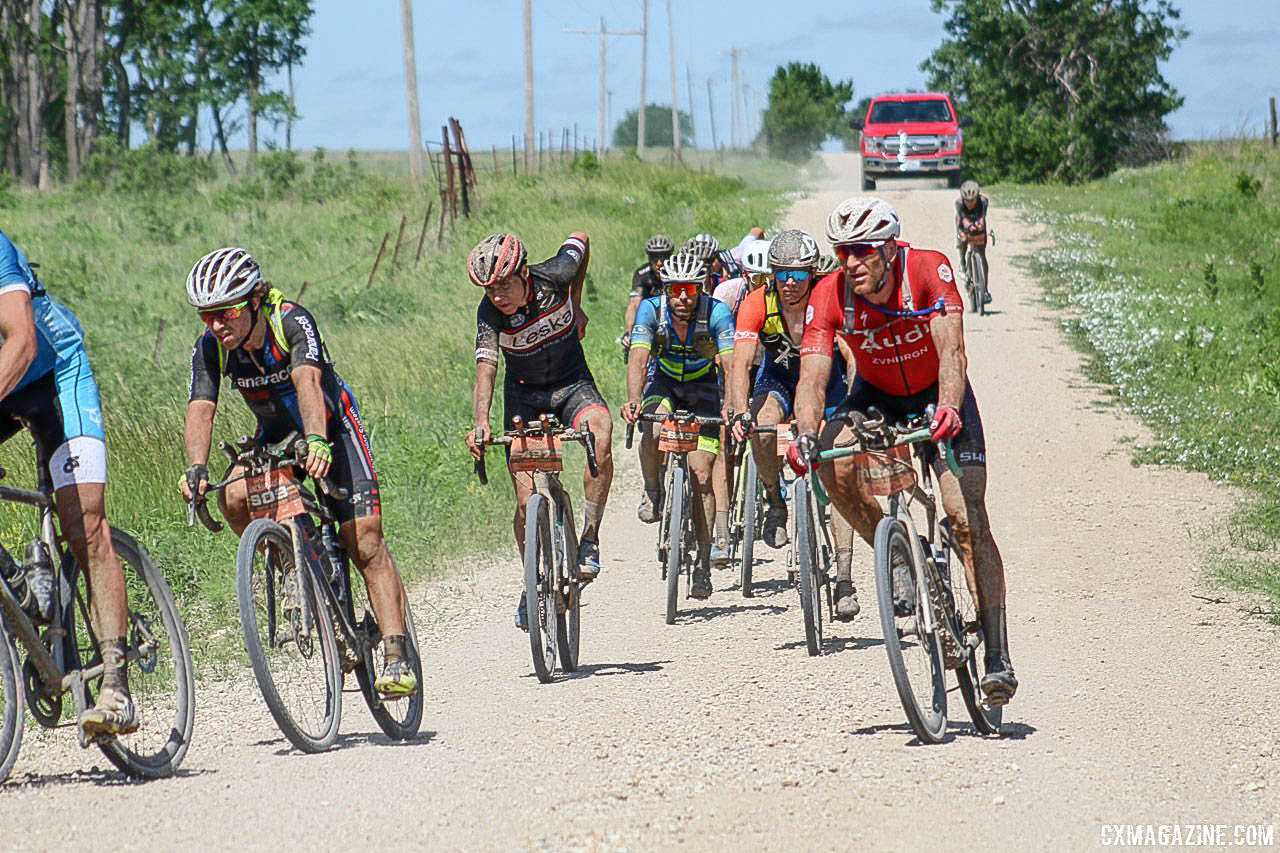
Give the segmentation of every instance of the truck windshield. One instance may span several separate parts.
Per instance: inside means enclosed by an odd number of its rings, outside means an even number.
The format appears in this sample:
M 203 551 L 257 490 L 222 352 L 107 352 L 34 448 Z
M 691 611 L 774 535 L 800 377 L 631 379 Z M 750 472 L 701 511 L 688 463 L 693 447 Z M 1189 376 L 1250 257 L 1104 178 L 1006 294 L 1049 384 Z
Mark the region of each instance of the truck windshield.
M 890 124 L 916 122 L 947 122 L 953 120 L 949 106 L 945 100 L 932 100 L 902 101 L 880 101 L 873 105 L 869 122 L 877 124 L 886 123 Z

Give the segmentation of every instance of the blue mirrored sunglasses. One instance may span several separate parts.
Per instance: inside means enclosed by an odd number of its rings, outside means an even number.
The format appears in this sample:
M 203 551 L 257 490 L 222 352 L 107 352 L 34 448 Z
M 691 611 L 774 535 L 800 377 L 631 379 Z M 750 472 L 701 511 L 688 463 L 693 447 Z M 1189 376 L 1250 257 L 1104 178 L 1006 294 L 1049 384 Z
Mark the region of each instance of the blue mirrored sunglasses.
M 791 281 L 802 283 L 807 282 L 810 278 L 811 274 L 809 270 L 799 269 L 783 269 L 774 271 L 773 275 L 778 282 L 783 283 Z

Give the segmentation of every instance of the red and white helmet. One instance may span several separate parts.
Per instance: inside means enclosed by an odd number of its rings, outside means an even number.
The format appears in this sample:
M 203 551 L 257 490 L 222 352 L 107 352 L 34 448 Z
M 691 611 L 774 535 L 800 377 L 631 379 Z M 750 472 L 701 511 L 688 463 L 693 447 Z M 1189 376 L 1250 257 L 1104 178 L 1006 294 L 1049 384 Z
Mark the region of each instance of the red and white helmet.
M 468 275 L 473 284 L 483 287 L 490 287 L 510 275 L 519 271 L 525 264 L 527 257 L 526 249 L 516 235 L 508 233 L 498 233 L 490 236 L 481 241 L 472 249 L 467 258 Z
M 854 196 L 846 199 L 838 204 L 829 215 L 826 226 L 826 238 L 833 245 L 860 242 L 882 242 L 900 236 L 900 218 L 891 204 L 881 198 L 868 196 Z
M 187 294 L 190 304 L 198 310 L 232 302 L 247 297 L 262 281 L 259 265 L 246 249 L 235 247 L 227 247 L 210 252 L 199 259 L 190 271 L 186 281 Z

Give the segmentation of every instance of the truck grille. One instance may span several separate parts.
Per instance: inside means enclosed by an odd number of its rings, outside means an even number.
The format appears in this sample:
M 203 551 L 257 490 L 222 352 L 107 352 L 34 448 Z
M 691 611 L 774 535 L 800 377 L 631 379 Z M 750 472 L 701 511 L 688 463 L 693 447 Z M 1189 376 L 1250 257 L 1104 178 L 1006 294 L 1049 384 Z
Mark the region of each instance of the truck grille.
M 884 137 L 881 143 L 881 150 L 888 155 L 895 156 L 905 147 L 905 154 L 912 156 L 924 156 L 936 154 L 939 150 L 939 144 L 937 135 L 912 135 L 900 134 L 896 136 Z

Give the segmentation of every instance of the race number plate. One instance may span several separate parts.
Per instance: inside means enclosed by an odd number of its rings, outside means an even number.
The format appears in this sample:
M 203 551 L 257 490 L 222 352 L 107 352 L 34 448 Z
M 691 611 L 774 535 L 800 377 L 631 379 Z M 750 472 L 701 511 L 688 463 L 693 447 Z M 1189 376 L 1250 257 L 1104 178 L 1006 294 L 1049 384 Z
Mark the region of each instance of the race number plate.
M 270 518 L 281 523 L 304 513 L 305 509 L 296 479 L 288 469 L 273 469 L 260 474 L 254 474 L 247 477 L 247 488 L 250 514 L 252 518 Z
M 862 491 L 875 496 L 886 497 L 910 487 L 915 483 L 916 474 L 911 463 L 909 448 L 905 445 L 883 450 L 859 452 L 853 456 L 856 479 Z
M 776 441 L 776 452 L 779 457 L 785 457 L 787 452 L 795 437 L 793 431 L 793 426 L 792 422 L 789 421 L 777 424 Z
M 659 432 L 658 449 L 663 452 L 670 452 L 687 453 L 697 450 L 701 428 L 697 422 L 678 422 L 672 419 L 664 421 Z
M 558 436 L 531 435 L 514 437 L 510 446 L 510 457 L 509 462 L 510 470 L 517 472 L 557 473 L 563 470 L 563 462 L 560 443 Z

